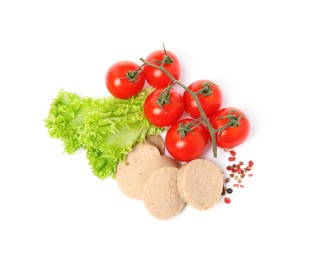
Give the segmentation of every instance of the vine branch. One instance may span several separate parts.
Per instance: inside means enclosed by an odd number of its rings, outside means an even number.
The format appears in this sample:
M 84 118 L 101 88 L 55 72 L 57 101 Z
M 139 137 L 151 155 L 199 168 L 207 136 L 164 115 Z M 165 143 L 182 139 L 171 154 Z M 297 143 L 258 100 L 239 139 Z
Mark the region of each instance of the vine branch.
M 188 87 L 181 82 L 174 78 L 172 74 L 163 66 L 168 63 L 170 58 L 165 51 L 165 53 L 161 62 L 159 66 L 151 62 L 146 61 L 143 57 L 139 59 L 144 63 L 141 66 L 147 65 L 157 69 L 164 73 L 171 80 L 172 84 L 171 84 L 160 94 L 164 94 L 168 91 L 174 86 L 177 85 L 181 86 L 184 90 L 190 94 L 196 103 L 197 106 L 201 115 L 200 122 L 204 122 L 207 127 L 211 137 L 213 155 L 216 159 L 217 155 L 217 151 L 216 134 L 217 132 L 221 133 L 225 129 L 228 127 L 234 127 L 239 125 L 241 117 L 236 118 L 238 116 L 231 114 L 226 118 L 229 120 L 226 125 L 217 130 L 212 126 L 207 117 L 203 109 L 199 100 L 198 95 L 202 93 L 200 91 L 196 92 L 191 91 Z M 182 125 L 181 132 L 183 136 L 183 134 L 185 129 Z M 205 83 L 204 87 L 210 87 L 208 82 L 207 85 Z

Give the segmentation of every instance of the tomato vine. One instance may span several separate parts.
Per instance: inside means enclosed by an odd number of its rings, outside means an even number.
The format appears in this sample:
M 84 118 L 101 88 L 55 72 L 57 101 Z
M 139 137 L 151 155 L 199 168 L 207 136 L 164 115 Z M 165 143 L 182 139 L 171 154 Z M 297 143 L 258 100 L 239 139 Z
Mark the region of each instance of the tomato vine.
M 172 84 L 168 86 L 165 90 L 165 91 L 169 91 L 168 90 L 176 85 L 180 86 L 192 96 L 198 107 L 201 114 L 201 121 L 205 123 L 208 129 L 211 136 L 212 141 L 212 145 L 213 155 L 216 159 L 217 155 L 216 132 L 217 132 L 215 128 L 212 126 L 207 117 L 199 101 L 198 96 L 201 93 L 196 93 L 192 91 L 185 85 L 171 75 L 168 70 L 166 70 L 164 66 L 165 63 L 169 58 L 165 51 L 165 54 L 161 63 L 159 66 L 147 61 L 143 58 L 139 59 L 144 63 L 142 64 L 148 65 L 160 70 L 168 76 L 172 82 Z
M 140 58 L 140 61 L 144 63 L 141 66 L 147 65 L 159 70 L 165 74 L 171 80 L 172 84 L 171 84 L 163 90 L 157 102 L 160 106 L 168 102 L 168 94 L 170 89 L 177 85 L 181 86 L 184 90 L 190 94 L 196 103 L 201 115 L 199 122 L 203 123 L 207 126 L 212 142 L 212 147 L 213 155 L 216 159 L 217 155 L 217 150 L 216 133 L 220 134 L 224 130 L 229 127 L 235 127 L 240 125 L 240 120 L 243 116 L 237 116 L 231 113 L 227 116 L 228 122 L 224 126 L 217 130 L 213 127 L 203 109 L 199 100 L 198 96 L 202 94 L 203 95 L 211 95 L 211 89 L 209 84 L 207 81 L 203 86 L 202 91 L 194 92 L 191 90 L 184 84 L 175 78 L 163 65 L 168 64 L 173 61 L 167 53 L 164 47 L 164 55 L 162 60 L 159 66 L 153 63 L 144 59 L 145 58 Z M 178 130 L 183 130 L 182 128 Z M 180 126 L 183 128 L 184 126 Z

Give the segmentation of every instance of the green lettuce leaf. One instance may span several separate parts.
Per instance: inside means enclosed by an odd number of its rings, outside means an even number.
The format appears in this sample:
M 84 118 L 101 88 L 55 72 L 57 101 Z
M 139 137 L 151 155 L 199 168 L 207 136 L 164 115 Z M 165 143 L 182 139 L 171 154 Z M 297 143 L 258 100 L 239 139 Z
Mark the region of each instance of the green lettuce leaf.
M 72 154 L 78 149 L 83 146 L 78 139 L 84 127 L 84 120 L 86 113 L 92 110 L 92 104 L 93 100 L 86 98 L 82 98 L 76 94 L 68 92 L 61 90 L 58 94 L 57 98 L 52 102 L 50 110 L 48 116 L 45 120 L 45 125 L 48 129 L 48 132 L 51 137 L 62 140 L 65 148 L 65 152 Z
M 136 144 L 143 141 L 149 135 L 156 135 L 160 133 L 162 129 L 154 126 L 147 121 L 143 111 L 143 104 L 151 89 L 147 88 L 137 95 L 129 99 L 124 100 L 111 97 L 95 99 L 86 97 L 82 98 L 76 94 L 63 91 L 60 91 L 57 97 L 53 102 L 48 116 L 45 120 L 46 126 L 51 137 L 59 139 L 63 141 L 66 153 L 72 154 L 80 147 L 85 148 L 88 161 L 94 174 L 100 178 L 104 179 L 110 176 L 115 177 L 117 165 L 131 150 Z

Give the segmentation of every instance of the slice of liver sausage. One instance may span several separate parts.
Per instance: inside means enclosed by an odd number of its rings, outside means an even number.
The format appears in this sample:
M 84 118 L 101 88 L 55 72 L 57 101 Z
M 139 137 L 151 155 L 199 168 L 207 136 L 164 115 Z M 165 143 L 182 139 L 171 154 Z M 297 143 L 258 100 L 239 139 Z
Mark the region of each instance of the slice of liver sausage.
M 159 135 L 155 135 L 157 136 L 148 136 L 146 139 L 146 141 L 150 144 L 152 144 L 156 146 L 159 150 L 161 155 L 163 155 L 165 150 L 165 146 L 163 138 Z
M 171 167 L 180 168 L 180 163 L 174 159 L 170 157 L 162 155 L 163 156 L 156 157 L 149 166 L 143 173 L 142 180 L 142 189 L 149 178 L 153 173 L 161 168 L 166 167 Z
M 195 208 L 199 210 L 206 210 L 214 206 L 219 199 L 221 195 L 223 187 L 223 174 L 218 166 L 209 160 L 203 159 L 197 159 L 188 163 L 184 166 L 180 168 L 178 176 L 178 184 L 179 192 L 190 205 Z
M 160 156 L 160 153 L 157 147 L 148 143 L 144 142 L 145 143 L 140 143 L 136 145 L 133 149 L 127 156 L 126 160 L 119 163 L 117 168 L 116 179 L 119 189 L 126 195 L 131 198 L 136 199 L 141 199 L 142 197 L 141 187 L 142 183 L 142 176 L 144 171 L 152 162 L 156 157 Z
M 149 213 L 158 219 L 165 220 L 169 219 L 179 214 L 185 205 L 185 201 L 181 197 L 178 191 L 177 184 L 177 180 L 178 168 L 172 167 L 163 167 L 153 173 L 145 184 L 143 191 L 143 201 L 145 206 Z

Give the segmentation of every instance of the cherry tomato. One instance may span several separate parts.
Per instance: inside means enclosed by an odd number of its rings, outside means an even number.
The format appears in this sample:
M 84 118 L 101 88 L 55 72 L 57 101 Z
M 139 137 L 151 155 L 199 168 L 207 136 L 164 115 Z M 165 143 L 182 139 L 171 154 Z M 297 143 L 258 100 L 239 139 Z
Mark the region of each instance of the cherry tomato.
M 184 105 L 182 96 L 174 89 L 170 89 L 169 95 L 164 89 L 155 89 L 146 99 L 144 105 L 144 111 L 145 115 L 149 122 L 159 127 L 163 127 L 170 126 L 176 123 L 182 115 L 184 111 Z M 164 103 L 162 99 L 167 95 L 170 103 L 166 104 L 159 104 L 158 102 Z M 161 96 L 161 94 L 164 90 L 164 96 Z
M 216 135 L 217 146 L 221 148 L 231 149 L 235 147 L 245 141 L 249 134 L 250 130 L 250 123 L 248 119 L 244 113 L 240 110 L 236 108 L 229 107 L 227 108 L 223 108 L 219 110 L 210 118 L 210 122 L 213 127 L 217 130 L 224 126 L 229 122 L 229 118 L 221 118 L 224 116 L 230 115 L 234 116 L 235 114 L 235 125 L 234 123 L 234 118 L 232 122 L 233 125 L 228 127 L 222 131 L 217 132 Z M 239 123 L 236 120 L 238 118 L 240 118 Z
M 146 80 L 148 84 L 155 88 L 164 88 L 172 84 L 172 82 L 168 76 L 160 70 L 150 66 L 151 65 L 146 65 L 145 64 L 144 69 Z M 177 81 L 180 77 L 180 65 L 179 61 L 175 55 L 169 51 L 165 52 L 170 58 L 171 59 L 164 64 L 164 67 Z M 162 50 L 158 50 L 153 52 L 146 58 L 147 61 L 156 65 L 159 66 L 164 56 L 164 51 Z
M 168 129 L 165 139 L 166 143 L 166 147 L 170 155 L 176 160 L 184 162 L 188 162 L 201 156 L 205 149 L 208 143 L 208 134 L 206 129 L 201 125 L 196 126 L 192 125 L 193 129 L 185 134 L 185 136 L 181 137 L 181 132 L 178 131 L 180 126 L 186 125 L 193 122 L 193 119 L 182 119 Z
M 126 99 L 131 97 L 139 93 L 142 89 L 144 85 L 145 81 L 145 75 L 141 69 L 137 70 L 138 66 L 136 63 L 128 61 L 122 61 L 114 64 L 109 68 L 106 74 L 105 79 L 106 85 L 110 93 L 114 96 L 121 99 Z
M 189 89 L 194 92 L 199 92 L 198 98 L 201 105 L 207 117 L 209 117 L 217 111 L 221 107 L 222 103 L 222 94 L 220 88 L 215 84 L 208 80 L 199 80 L 189 85 Z M 199 118 L 201 115 L 197 105 L 195 101 L 191 95 L 186 91 L 183 96 L 185 106 L 185 110 L 187 114 L 194 118 Z

